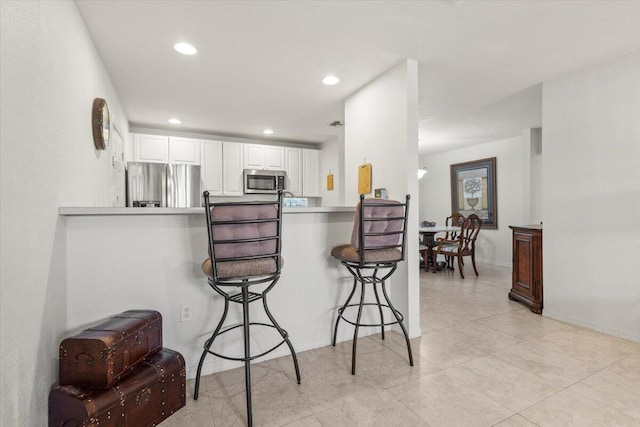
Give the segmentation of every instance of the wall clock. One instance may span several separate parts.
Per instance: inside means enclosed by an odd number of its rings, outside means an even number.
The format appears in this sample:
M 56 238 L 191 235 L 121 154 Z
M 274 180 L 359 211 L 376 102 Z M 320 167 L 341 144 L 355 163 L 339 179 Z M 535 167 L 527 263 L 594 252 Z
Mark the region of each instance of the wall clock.
M 93 102 L 92 111 L 92 128 L 94 144 L 97 150 L 105 150 L 109 144 L 110 138 L 110 116 L 108 106 L 106 100 L 102 98 L 95 98 Z

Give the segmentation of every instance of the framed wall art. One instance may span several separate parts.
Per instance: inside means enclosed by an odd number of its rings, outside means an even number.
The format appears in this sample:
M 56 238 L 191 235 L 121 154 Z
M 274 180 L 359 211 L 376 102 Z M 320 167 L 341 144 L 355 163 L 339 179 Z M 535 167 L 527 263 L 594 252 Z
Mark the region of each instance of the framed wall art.
M 483 224 L 483 228 L 497 229 L 497 204 L 496 181 L 496 157 L 450 165 L 452 213 L 460 213 L 466 217 L 472 214 L 478 215 Z

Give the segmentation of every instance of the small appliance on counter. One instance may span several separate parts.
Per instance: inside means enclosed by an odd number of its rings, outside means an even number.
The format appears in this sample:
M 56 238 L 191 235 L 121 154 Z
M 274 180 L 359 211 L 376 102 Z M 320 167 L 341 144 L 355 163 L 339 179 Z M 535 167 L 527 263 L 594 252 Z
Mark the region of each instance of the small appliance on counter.
M 283 202 L 283 207 L 308 207 L 308 198 L 284 197 Z
M 156 163 L 128 162 L 126 171 L 127 189 L 127 207 L 200 207 L 200 166 L 190 165 L 171 165 Z

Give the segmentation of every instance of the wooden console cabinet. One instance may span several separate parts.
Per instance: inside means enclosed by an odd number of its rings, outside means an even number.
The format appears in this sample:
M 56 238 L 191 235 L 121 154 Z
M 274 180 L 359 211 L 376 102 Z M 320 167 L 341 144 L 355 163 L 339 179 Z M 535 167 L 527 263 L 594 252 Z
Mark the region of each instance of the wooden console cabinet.
M 509 226 L 513 231 L 513 259 L 512 288 L 509 294 L 509 299 L 519 301 L 530 307 L 531 311 L 538 314 L 542 314 L 543 304 L 543 279 L 542 256 L 542 225 L 532 225 L 528 226 Z

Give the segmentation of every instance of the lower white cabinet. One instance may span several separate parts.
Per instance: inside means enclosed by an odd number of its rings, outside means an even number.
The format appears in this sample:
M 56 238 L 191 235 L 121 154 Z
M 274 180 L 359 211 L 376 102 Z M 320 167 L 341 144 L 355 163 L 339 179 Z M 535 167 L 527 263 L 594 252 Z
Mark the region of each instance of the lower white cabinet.
M 319 176 L 319 150 L 294 148 L 285 148 L 287 178 L 288 182 L 287 192 L 288 190 L 296 196 L 315 197 L 320 197 Z
M 215 196 L 241 196 L 244 194 L 243 189 L 243 144 L 239 143 L 216 141 L 202 141 L 201 178 L 201 187 L 202 191 L 209 191 L 210 195 Z

